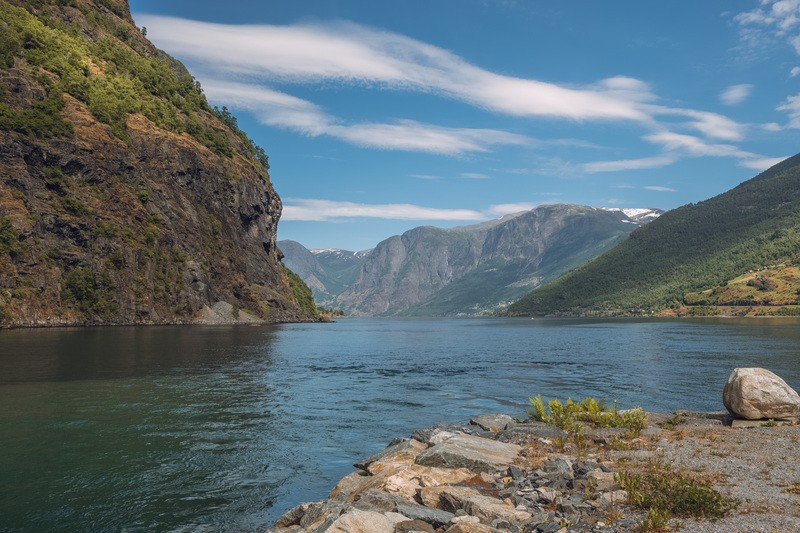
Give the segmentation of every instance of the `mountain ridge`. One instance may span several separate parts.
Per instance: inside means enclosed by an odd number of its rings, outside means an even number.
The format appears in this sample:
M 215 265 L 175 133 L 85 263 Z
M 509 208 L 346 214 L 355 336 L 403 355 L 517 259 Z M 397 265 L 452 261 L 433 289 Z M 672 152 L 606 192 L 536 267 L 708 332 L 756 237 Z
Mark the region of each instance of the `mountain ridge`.
M 488 314 L 514 301 L 532 287 L 592 257 L 628 234 L 646 220 L 646 215 L 659 214 L 660 210 L 641 210 L 642 222 L 630 218 L 619 209 L 607 209 L 555 203 L 477 224 L 446 228 L 420 226 L 386 239 L 360 258 L 363 263 L 344 291 L 323 290 L 317 283 L 324 285 L 321 265 L 302 264 L 293 252 L 284 250 L 288 266 L 298 268 L 308 275 L 308 281 L 323 305 L 337 308 L 354 315 L 379 316 L 411 315 L 416 316 L 443 316 Z
M 750 270 L 776 264 L 786 259 L 795 260 L 800 256 L 800 153 L 721 194 L 697 204 L 691 204 L 669 211 L 650 224 L 636 231 L 623 243 L 559 279 L 528 294 L 508 310 L 510 315 L 541 314 L 647 314 L 683 305 L 686 293 L 703 291 L 726 283 Z

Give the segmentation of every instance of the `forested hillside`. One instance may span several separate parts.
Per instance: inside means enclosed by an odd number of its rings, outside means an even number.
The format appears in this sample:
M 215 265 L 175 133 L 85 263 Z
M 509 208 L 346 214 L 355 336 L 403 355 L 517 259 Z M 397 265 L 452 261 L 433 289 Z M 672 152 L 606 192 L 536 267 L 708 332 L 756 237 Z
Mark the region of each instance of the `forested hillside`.
M 611 250 L 553 282 L 531 292 L 510 308 L 509 315 L 548 314 L 643 314 L 684 305 L 684 295 L 719 286 L 750 271 L 782 263 L 794 263 L 800 259 L 800 155 L 796 155 L 729 191 L 703 202 L 687 205 L 666 213 L 650 224 L 635 231 L 623 242 Z

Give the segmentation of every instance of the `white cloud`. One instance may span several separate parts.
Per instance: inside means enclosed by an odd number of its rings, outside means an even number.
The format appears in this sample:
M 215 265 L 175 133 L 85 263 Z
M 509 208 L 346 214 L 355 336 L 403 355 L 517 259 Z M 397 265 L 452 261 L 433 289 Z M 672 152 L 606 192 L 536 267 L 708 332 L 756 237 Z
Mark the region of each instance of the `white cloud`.
M 752 91 L 754 85 L 748 84 L 739 84 L 730 86 L 723 91 L 720 96 L 720 99 L 723 104 L 730 105 L 736 105 L 741 103 L 748 98 Z
M 488 210 L 488 213 L 493 216 L 498 217 L 521 212 L 528 211 L 537 207 L 542 204 L 530 203 L 508 203 L 504 204 L 499 204 L 491 205 Z
M 779 157 L 775 158 L 761 158 L 745 160 L 739 162 L 739 166 L 759 171 L 765 170 L 777 164 L 786 159 L 786 157 Z
M 350 125 L 333 125 L 326 129 L 325 133 L 359 146 L 390 150 L 415 151 L 451 155 L 457 155 L 469 152 L 483 152 L 488 150 L 487 145 L 503 144 L 508 145 L 524 145 L 528 143 L 527 137 L 498 130 L 486 129 L 450 128 L 421 123 L 409 120 L 401 120 L 394 124 L 371 123 Z
M 643 189 L 652 191 L 661 192 L 674 192 L 678 191 L 676 189 L 663 186 L 644 186 Z
M 794 77 L 800 74 L 800 67 L 793 67 L 790 71 L 790 77 Z
M 380 149 L 414 151 L 451 155 L 489 151 L 493 145 L 544 145 L 550 143 L 580 146 L 575 140 L 535 140 L 513 133 L 491 129 L 449 127 L 400 118 L 381 118 L 368 124 L 333 115 L 312 102 L 276 90 L 266 85 L 284 84 L 329 85 L 344 84 L 369 88 L 419 92 L 450 98 L 493 112 L 522 117 L 543 117 L 580 121 L 607 120 L 635 122 L 652 131 L 687 127 L 709 138 L 727 141 L 743 141 L 746 127 L 725 116 L 711 112 L 658 105 L 649 83 L 620 74 L 578 87 L 494 73 L 469 63 L 450 51 L 399 34 L 345 22 L 288 25 L 226 25 L 153 15 L 136 15 L 137 23 L 148 27 L 149 36 L 164 49 L 191 62 L 211 99 L 250 110 L 264 123 L 312 136 L 328 135 L 358 146 Z M 619 165 L 635 169 L 636 160 L 597 163 L 592 172 Z M 639 160 L 642 169 L 668 164 L 663 156 Z
M 757 157 L 756 155 L 742 150 L 732 145 L 726 144 L 712 144 L 693 136 L 665 131 L 646 135 L 645 134 L 644 139 L 652 143 L 660 145 L 667 151 L 672 152 L 676 152 L 695 157 L 707 156 L 724 157 L 751 158 Z
M 603 161 L 587 163 L 583 165 L 583 170 L 589 173 L 610 172 L 614 172 L 626 170 L 632 170 L 664 167 L 673 163 L 678 159 L 673 155 L 660 155 L 651 157 L 636 159 L 609 161 Z
M 492 178 L 488 175 L 481 173 L 462 173 L 460 176 L 463 178 L 467 179 L 482 180 L 488 179 Z
M 410 204 L 366 204 L 349 202 L 313 199 L 289 198 L 284 200 L 282 221 L 332 221 L 356 218 L 367 218 L 403 220 L 476 221 L 486 219 L 486 215 L 478 211 L 466 209 L 444 209 L 427 207 Z
M 787 128 L 800 129 L 800 94 L 788 97 L 786 102 L 778 107 L 777 110 L 786 111 L 789 116 L 789 120 L 786 126 Z
M 777 132 L 782 130 L 783 129 L 781 125 L 777 123 L 771 122 L 773 123 L 766 123 L 761 125 L 762 129 L 766 131 L 773 132 Z
M 212 80 L 204 84 L 205 91 L 211 100 L 227 102 L 231 106 L 250 110 L 265 124 L 286 128 L 311 136 L 328 135 L 355 145 L 380 149 L 423 152 L 450 155 L 458 155 L 470 152 L 486 152 L 491 145 L 526 145 L 533 141 L 524 136 L 492 129 L 449 128 L 407 120 L 401 120 L 394 123 L 371 123 L 349 124 L 324 112 L 320 107 L 312 103 L 278 91 L 256 85 L 218 80 Z
M 751 45 L 758 46 L 776 39 L 785 39 L 800 55 L 800 36 L 797 36 L 797 30 L 800 25 L 800 0 L 760 0 L 760 7 L 753 10 L 735 15 L 734 20 L 739 24 L 742 38 Z
M 417 179 L 424 180 L 434 181 L 435 180 L 439 180 L 443 179 L 442 177 L 433 175 L 421 174 L 410 174 L 409 176 Z
M 305 83 L 327 81 L 374 84 L 392 88 L 437 93 L 497 112 L 518 116 L 552 116 L 578 120 L 603 119 L 645 121 L 650 119 L 635 103 L 652 98 L 644 83 L 631 78 L 616 77 L 601 81 L 596 88 L 573 88 L 546 82 L 497 74 L 470 64 L 451 52 L 398 34 L 373 29 L 347 22 L 312 25 L 275 26 L 265 25 L 224 25 L 151 15 L 136 15 L 137 23 L 148 27 L 148 35 L 161 47 L 180 57 L 191 58 L 201 69 L 274 81 Z
M 225 102 L 232 107 L 246 109 L 252 112 L 263 122 L 272 126 L 285 127 L 304 134 L 315 136 L 325 133 L 335 120 L 315 104 L 290 95 L 261 86 L 212 79 L 203 84 L 204 91 L 212 101 Z

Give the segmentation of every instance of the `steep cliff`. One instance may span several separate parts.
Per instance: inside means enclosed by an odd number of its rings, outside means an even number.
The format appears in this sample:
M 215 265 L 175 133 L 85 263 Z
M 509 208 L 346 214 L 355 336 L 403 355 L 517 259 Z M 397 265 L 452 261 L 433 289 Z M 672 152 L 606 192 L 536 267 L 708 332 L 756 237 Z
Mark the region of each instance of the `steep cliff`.
M 0 198 L 0 325 L 100 324 L 310 320 L 316 318 L 299 305 L 280 260 L 275 236 L 282 203 L 269 182 L 267 156 L 239 129 L 228 111 L 210 108 L 198 84 L 179 63 L 154 47 L 134 25 L 126 2 L 118 0 L 6 0 L 0 3 Z
M 526 212 L 481 224 L 445 229 L 428 226 L 415 228 L 401 235 L 384 240 L 370 253 L 352 285 L 335 299 L 334 306 L 355 315 L 406 315 L 429 316 L 473 315 L 493 312 L 503 308 L 535 287 L 596 256 L 626 237 L 630 232 L 658 215 L 659 210 L 640 210 L 635 213 L 572 205 L 546 205 Z

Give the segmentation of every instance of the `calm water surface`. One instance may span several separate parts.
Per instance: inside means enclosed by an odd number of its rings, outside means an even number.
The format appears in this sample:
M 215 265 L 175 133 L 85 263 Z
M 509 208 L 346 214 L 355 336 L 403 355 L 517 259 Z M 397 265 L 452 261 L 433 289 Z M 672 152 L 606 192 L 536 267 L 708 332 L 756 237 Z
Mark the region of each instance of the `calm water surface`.
M 465 320 L 385 320 L 347 319 L 336 323 L 253 327 L 168 327 L 0 331 L 0 531 L 258 531 L 295 503 L 323 498 L 354 461 L 382 449 L 392 438 L 409 435 L 415 428 L 441 421 L 464 421 L 477 412 L 505 412 L 522 417 L 527 397 L 538 393 L 552 397 L 592 395 L 651 410 L 721 410 L 721 387 L 734 366 L 763 366 L 780 374 L 793 388 L 800 389 L 800 322 L 789 320 L 702 320 L 686 321 L 473 319 Z

